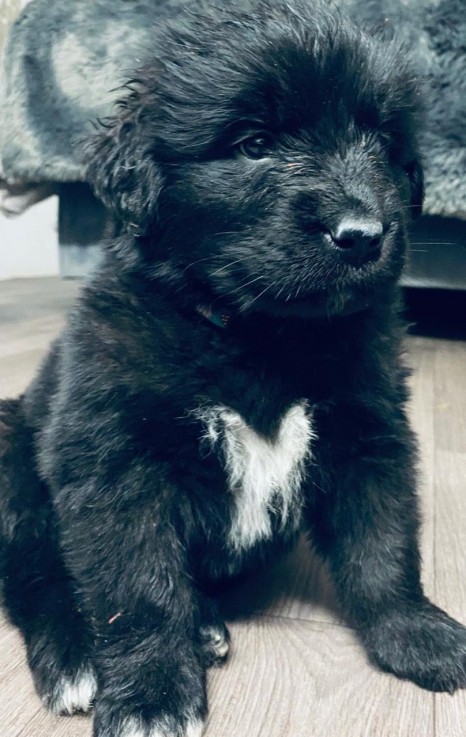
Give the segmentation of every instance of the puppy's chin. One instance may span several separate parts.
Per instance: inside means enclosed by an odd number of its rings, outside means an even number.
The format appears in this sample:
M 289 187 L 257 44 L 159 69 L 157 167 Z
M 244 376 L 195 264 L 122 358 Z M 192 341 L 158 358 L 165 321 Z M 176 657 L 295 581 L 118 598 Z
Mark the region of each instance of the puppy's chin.
M 336 295 L 328 295 L 324 294 L 312 295 L 305 298 L 287 301 L 282 301 L 267 299 L 259 300 L 251 307 L 251 312 L 259 312 L 278 317 L 296 317 L 304 319 L 328 319 L 332 317 L 337 317 L 351 315 L 364 311 L 370 307 L 374 300 L 371 296 L 340 293 Z

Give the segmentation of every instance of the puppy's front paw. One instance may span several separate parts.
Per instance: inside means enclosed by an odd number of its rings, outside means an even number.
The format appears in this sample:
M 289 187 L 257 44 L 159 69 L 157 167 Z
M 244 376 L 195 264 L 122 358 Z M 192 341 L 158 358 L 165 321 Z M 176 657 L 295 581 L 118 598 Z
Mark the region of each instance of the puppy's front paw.
M 123 661 L 110 661 L 101 673 L 102 685 L 95 705 L 94 737 L 201 737 L 207 708 L 205 669 L 195 651 L 179 643 L 179 649 L 160 652 L 156 661 L 141 662 L 139 656 L 135 659 L 130 655 Z
M 62 675 L 50 692 L 42 695 L 42 699 L 47 708 L 57 715 L 70 715 L 81 712 L 85 713 L 91 709 L 97 690 L 97 683 L 93 668 L 90 665 L 79 670 L 74 674 Z
M 453 693 L 456 689 L 466 687 L 466 628 L 451 618 L 435 606 L 428 603 L 421 607 L 407 611 L 400 611 L 385 618 L 364 637 L 370 659 L 383 670 L 412 681 L 421 687 L 432 691 Z
M 146 717 L 141 714 L 125 715 L 118 709 L 114 711 L 107 709 L 105 715 L 97 711 L 94 722 L 94 737 L 201 737 L 204 729 L 204 721 L 193 716 L 180 719 L 173 717 L 154 718 Z

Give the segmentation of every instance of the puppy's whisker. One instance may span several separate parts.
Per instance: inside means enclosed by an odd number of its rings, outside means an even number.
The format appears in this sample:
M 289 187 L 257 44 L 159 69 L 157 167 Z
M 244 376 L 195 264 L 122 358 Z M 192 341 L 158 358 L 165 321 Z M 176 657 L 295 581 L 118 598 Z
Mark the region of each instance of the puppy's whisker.
M 233 261 L 217 270 L 211 273 L 210 276 L 213 276 L 225 269 L 237 263 L 253 258 L 256 254 L 250 254 L 234 261 Z M 207 257 L 201 258 L 194 261 L 187 265 L 183 270 L 185 272 L 200 262 L 213 261 L 216 257 L 218 260 L 218 256 L 209 256 Z
M 238 231 L 220 231 L 222 232 L 217 232 L 213 233 L 212 237 L 215 237 L 223 235 L 232 235 L 236 236 L 240 235 L 240 232 Z
M 262 275 L 261 275 L 249 281 L 230 291 L 229 290 L 229 294 L 234 294 L 243 289 L 251 284 L 256 282 L 262 279 Z
M 285 285 L 281 285 L 283 286 L 281 287 L 276 295 L 275 299 L 278 299 L 283 291 L 285 287 Z
M 255 254 L 251 254 L 249 255 L 233 261 L 225 265 L 211 273 L 210 272 L 210 277 L 212 277 L 218 274 L 236 264 L 239 263 L 243 262 L 255 256 Z
M 242 307 L 242 311 L 244 311 L 248 309 L 261 297 L 272 287 L 273 287 L 275 283 L 271 283 L 263 290 L 253 299 L 248 303 Z
M 186 266 L 183 270 L 183 272 L 185 272 L 189 269 L 193 267 L 195 265 L 201 262 L 206 261 L 213 260 L 213 257 L 211 256 L 207 257 L 206 257 L 198 259 L 192 262 Z
M 243 289 L 249 285 L 261 279 L 263 277 L 259 276 L 241 285 L 234 289 L 227 292 L 227 294 L 218 296 L 212 301 L 211 305 L 214 306 L 217 302 L 226 297 L 230 297 Z

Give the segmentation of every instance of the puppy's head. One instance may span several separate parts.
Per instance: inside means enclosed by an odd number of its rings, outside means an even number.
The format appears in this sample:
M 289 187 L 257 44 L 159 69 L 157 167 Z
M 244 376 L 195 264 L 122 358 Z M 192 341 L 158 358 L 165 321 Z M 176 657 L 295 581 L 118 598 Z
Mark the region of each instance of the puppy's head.
M 88 175 L 97 193 L 135 237 L 125 242 L 125 253 L 131 252 L 132 264 L 153 276 L 161 275 L 178 290 L 193 288 L 208 303 L 219 299 L 238 311 L 262 310 L 279 314 L 305 314 L 352 311 L 375 299 L 380 288 L 398 278 L 403 265 L 406 223 L 422 209 L 422 179 L 413 134 L 418 95 L 416 85 L 395 47 L 367 37 L 320 0 L 245 0 L 232 8 L 212 1 L 202 10 L 190 3 L 179 14 L 154 32 L 157 52 L 133 82 L 117 116 L 95 141 Z

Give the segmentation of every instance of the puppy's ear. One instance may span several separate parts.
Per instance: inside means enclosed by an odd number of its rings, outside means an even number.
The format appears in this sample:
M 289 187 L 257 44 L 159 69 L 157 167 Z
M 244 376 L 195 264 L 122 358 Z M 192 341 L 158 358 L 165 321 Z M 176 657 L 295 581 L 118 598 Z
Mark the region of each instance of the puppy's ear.
M 424 197 L 424 179 L 422 167 L 419 162 L 416 160 L 410 163 L 406 168 L 406 172 L 411 186 L 411 214 L 413 219 L 415 219 L 421 215 Z
M 151 140 L 137 116 L 127 111 L 121 116 L 113 119 L 105 124 L 105 130 L 89 141 L 86 151 L 87 171 L 87 178 L 97 196 L 114 214 L 124 227 L 136 235 L 145 235 L 156 220 L 157 201 L 162 187 L 162 176 L 150 146 Z

